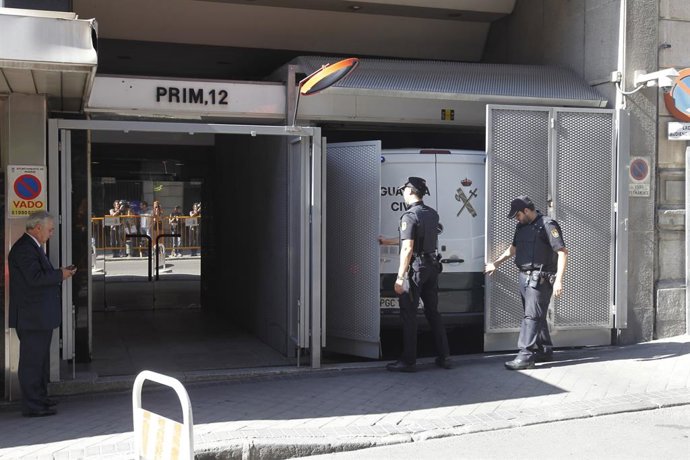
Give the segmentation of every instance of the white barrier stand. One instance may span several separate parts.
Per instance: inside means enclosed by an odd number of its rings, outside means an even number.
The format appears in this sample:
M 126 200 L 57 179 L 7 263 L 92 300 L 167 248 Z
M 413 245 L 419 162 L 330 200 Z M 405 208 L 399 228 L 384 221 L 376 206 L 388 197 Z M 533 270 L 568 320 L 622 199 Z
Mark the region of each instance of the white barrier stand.
M 166 268 L 166 249 L 163 243 L 158 243 L 157 249 L 159 256 L 158 263 L 159 261 L 159 273 L 168 273 L 172 272 L 172 268 Z
M 96 247 L 95 240 L 96 239 L 92 238 L 91 243 L 91 268 L 93 273 L 98 273 L 100 272 L 105 273 L 105 255 L 104 257 L 103 268 L 97 267 L 97 251 Z
M 133 417 L 133 424 L 135 443 L 135 459 L 171 459 L 194 460 L 193 433 L 193 420 L 191 403 L 185 388 L 177 379 L 151 371 L 146 370 L 139 373 L 134 382 L 132 395 Z M 182 409 L 183 419 L 183 424 L 143 409 L 141 403 L 141 393 L 143 385 L 147 379 L 170 387 L 177 393 Z

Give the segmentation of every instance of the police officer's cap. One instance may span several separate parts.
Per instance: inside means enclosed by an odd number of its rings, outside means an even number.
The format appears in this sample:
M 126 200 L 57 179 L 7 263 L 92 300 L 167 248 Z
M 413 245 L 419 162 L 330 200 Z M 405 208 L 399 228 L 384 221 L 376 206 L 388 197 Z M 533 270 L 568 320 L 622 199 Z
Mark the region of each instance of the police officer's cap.
M 428 187 L 427 187 L 425 179 L 418 177 L 408 177 L 407 181 L 403 185 L 398 188 L 401 192 L 405 187 L 409 186 L 413 188 L 417 191 L 423 196 L 424 195 L 430 194 Z
M 532 201 L 529 197 L 525 195 L 521 195 L 514 198 L 511 203 L 510 211 L 507 218 L 511 219 L 514 218 L 519 211 L 523 211 L 525 208 L 534 209 L 534 205 Z

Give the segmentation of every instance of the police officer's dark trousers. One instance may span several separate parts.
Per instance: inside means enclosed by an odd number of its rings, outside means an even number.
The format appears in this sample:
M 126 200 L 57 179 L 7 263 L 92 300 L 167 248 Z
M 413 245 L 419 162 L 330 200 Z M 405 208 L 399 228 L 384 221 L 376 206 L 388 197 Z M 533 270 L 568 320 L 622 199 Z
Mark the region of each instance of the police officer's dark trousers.
M 435 342 L 437 352 L 440 357 L 445 358 L 449 356 L 449 350 L 446 332 L 440 315 L 438 311 L 438 279 L 439 271 L 438 266 L 430 261 L 415 259 L 412 263 L 412 270 L 410 274 L 409 291 L 399 296 L 400 312 L 403 324 L 403 350 L 400 360 L 407 364 L 412 364 L 416 363 L 417 347 L 417 309 L 421 298 L 424 304 L 424 313 L 430 325 Z
M 520 271 L 519 276 L 519 283 L 524 312 L 518 342 L 519 351 L 518 358 L 522 360 L 534 360 L 534 354 L 538 351 L 543 351 L 544 347 L 551 347 L 552 343 L 546 318 L 553 290 L 553 287 L 548 278 L 541 277 L 536 288 L 529 287 L 529 273 Z

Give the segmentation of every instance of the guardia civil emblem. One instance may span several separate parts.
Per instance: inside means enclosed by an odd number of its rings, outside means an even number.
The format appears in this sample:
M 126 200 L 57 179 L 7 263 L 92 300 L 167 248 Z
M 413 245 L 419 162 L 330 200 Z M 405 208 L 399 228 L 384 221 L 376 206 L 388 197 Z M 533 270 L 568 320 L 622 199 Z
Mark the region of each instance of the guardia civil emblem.
M 461 181 L 461 186 L 456 190 L 455 199 L 463 204 L 457 215 L 458 216 L 466 209 L 471 216 L 476 218 L 477 213 L 473 206 L 470 202 L 473 198 L 477 197 L 477 188 L 469 191 L 469 196 L 465 193 L 462 187 L 469 187 L 473 184 L 472 180 L 467 177 Z

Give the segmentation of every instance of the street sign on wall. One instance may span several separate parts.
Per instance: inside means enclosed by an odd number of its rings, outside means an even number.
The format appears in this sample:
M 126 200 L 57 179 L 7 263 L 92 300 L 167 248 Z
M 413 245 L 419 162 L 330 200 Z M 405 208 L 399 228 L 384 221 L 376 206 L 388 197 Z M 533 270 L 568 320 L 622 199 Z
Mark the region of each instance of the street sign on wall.
M 685 122 L 668 122 L 668 140 L 678 140 L 685 141 L 690 140 L 690 123 Z
M 7 206 L 9 218 L 25 217 L 34 212 L 47 209 L 46 185 L 46 167 L 42 165 L 10 165 L 8 168 L 8 178 L 7 182 L 8 186 L 7 194 L 8 200 Z
M 690 69 L 687 68 L 680 71 L 673 85 L 669 91 L 664 94 L 664 102 L 671 115 L 678 120 L 685 122 L 690 122 Z
M 629 196 L 634 197 L 650 197 L 650 159 L 647 157 L 632 157 L 630 162 L 629 173 Z

